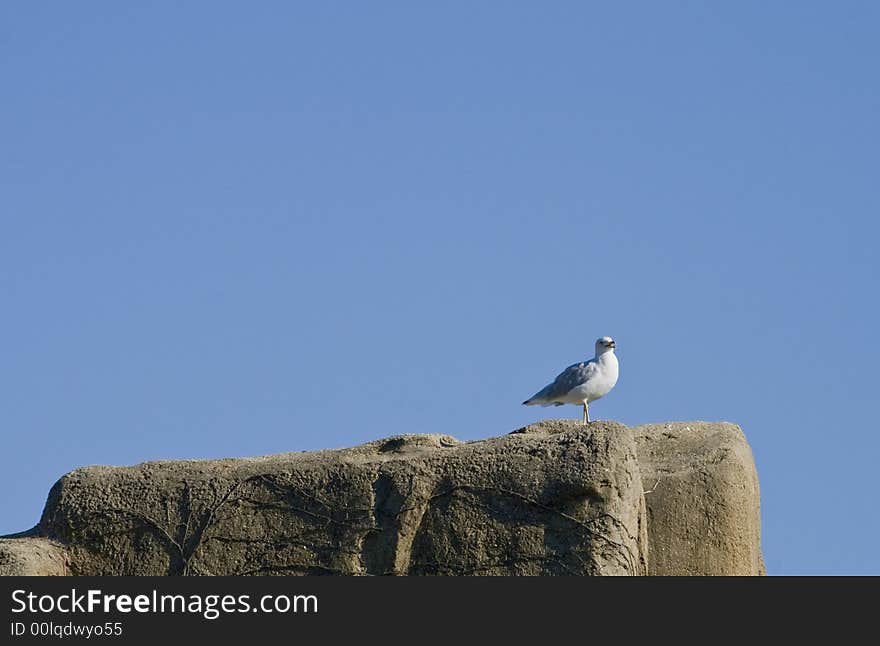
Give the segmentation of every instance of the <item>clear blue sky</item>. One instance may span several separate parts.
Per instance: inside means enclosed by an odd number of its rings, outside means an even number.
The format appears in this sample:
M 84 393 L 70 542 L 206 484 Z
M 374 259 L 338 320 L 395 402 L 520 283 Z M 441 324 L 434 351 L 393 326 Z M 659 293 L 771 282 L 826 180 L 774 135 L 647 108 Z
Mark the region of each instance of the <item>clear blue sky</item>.
M 373 2 L 15 3 L 0 7 L 0 291 L 2 298 L 0 533 L 24 530 L 37 521 L 49 488 L 64 472 L 86 464 L 130 464 L 152 459 L 243 456 L 351 445 L 391 434 L 444 432 L 467 440 L 499 435 L 548 415 L 578 417 L 580 410 L 527 408 L 519 404 L 570 363 L 591 355 L 596 336 L 616 338 L 622 373 L 615 391 L 591 407 L 592 416 L 634 424 L 672 420 L 728 420 L 742 425 L 755 453 L 762 489 L 763 543 L 768 570 L 775 574 L 879 574 L 876 410 L 880 315 L 877 294 L 880 6 L 872 2 Z

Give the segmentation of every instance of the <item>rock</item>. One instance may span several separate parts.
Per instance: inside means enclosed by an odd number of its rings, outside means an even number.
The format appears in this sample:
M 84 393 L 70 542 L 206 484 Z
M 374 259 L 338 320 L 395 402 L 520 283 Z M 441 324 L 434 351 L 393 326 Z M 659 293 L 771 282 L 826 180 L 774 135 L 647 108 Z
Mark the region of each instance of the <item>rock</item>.
M 127 574 L 567 574 L 750 575 L 765 574 L 760 545 L 759 487 L 751 451 L 739 427 L 731 424 L 698 422 L 645 425 L 630 429 L 612 422 L 595 422 L 584 428 L 577 420 L 546 420 L 500 438 L 464 443 L 445 435 L 401 435 L 350 449 L 229 460 L 152 462 L 132 467 L 90 467 L 70 472 L 54 486 L 37 529 L 0 540 L 0 575 Z
M 64 546 L 50 540 L 38 537 L 23 537 L 19 538 L 0 538 L 0 576 L 61 576 L 69 574 L 66 561 L 67 556 Z
M 751 450 L 740 427 L 727 423 L 686 422 L 645 425 L 631 428 L 637 445 L 648 513 L 649 559 L 649 575 L 765 575 L 760 542 L 760 503 L 758 479 Z
M 611 422 L 596 422 L 585 428 L 578 423 L 549 421 L 503 437 L 465 443 L 444 435 L 402 435 L 348 449 L 225 460 L 151 462 L 131 467 L 86 467 L 67 474 L 53 487 L 39 526 L 39 534 L 66 544 L 70 573 L 79 575 L 364 574 L 483 575 L 646 574 L 646 513 L 635 443 L 627 427 Z

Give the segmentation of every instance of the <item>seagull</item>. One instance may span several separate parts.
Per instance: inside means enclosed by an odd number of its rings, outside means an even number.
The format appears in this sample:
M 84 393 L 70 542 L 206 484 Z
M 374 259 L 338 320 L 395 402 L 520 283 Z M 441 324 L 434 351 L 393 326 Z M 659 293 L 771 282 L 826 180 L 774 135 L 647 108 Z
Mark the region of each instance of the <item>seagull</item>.
M 595 341 L 595 357 L 587 361 L 571 365 L 556 377 L 554 381 L 525 401 L 523 405 L 559 406 L 566 404 L 582 405 L 584 415 L 583 422 L 585 426 L 589 421 L 588 404 L 606 395 L 615 385 L 618 379 L 619 366 L 614 351 L 616 344 L 612 337 L 604 336 Z

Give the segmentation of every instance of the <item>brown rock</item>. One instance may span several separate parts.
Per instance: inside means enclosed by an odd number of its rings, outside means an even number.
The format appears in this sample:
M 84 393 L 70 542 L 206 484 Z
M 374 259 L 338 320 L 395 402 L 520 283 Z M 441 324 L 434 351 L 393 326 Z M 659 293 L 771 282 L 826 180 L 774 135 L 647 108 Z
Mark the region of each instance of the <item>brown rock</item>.
M 679 422 L 638 426 L 631 429 L 638 447 L 640 466 L 648 511 L 649 561 L 649 575 L 765 575 L 760 542 L 760 501 L 758 479 L 751 450 L 741 429 L 730 423 Z
M 61 576 L 69 574 L 66 561 L 67 557 L 64 547 L 56 542 L 40 537 L 23 537 L 19 538 L 0 538 L 0 576 Z
M 758 482 L 751 451 L 740 429 L 733 424 L 696 422 L 647 425 L 630 429 L 612 422 L 595 422 L 586 427 L 573 420 L 547 420 L 499 438 L 463 444 L 445 435 L 403 435 L 343 450 L 224 460 L 152 462 L 132 467 L 90 467 L 70 472 L 53 487 L 40 525 L 35 530 L 0 540 L 0 575 L 125 574 L 565 574 L 752 575 L 765 573 L 761 554 Z
M 52 489 L 39 528 L 40 534 L 66 544 L 71 573 L 91 575 L 268 574 L 428 574 L 441 575 L 644 574 L 647 538 L 642 484 L 632 435 L 619 423 L 597 422 L 584 429 L 579 423 L 552 421 L 503 437 L 464 444 L 445 435 L 402 435 L 343 450 L 286 454 L 248 459 L 150 462 L 132 467 L 87 467 L 68 473 Z

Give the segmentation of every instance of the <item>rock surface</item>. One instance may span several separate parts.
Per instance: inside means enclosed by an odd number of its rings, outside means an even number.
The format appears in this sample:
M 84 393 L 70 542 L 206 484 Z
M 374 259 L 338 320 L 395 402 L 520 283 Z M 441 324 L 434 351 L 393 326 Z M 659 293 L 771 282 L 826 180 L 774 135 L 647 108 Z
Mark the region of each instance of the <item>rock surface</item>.
M 638 426 L 631 429 L 636 441 L 648 512 L 649 542 L 649 575 L 765 575 L 760 540 L 760 500 L 758 479 L 751 450 L 741 429 L 728 423 L 685 422 Z
M 287 454 L 248 459 L 150 462 L 132 467 L 86 467 L 67 474 L 52 488 L 39 528 L 40 534 L 66 544 L 72 575 L 355 574 L 487 575 L 646 574 L 646 514 L 635 444 L 627 427 L 611 422 L 597 422 L 588 426 L 548 423 L 529 427 L 530 432 L 465 443 L 445 435 L 404 435 L 349 449 Z
M 50 540 L 39 537 L 23 537 L 19 538 L 0 538 L 0 576 L 61 576 L 69 574 L 67 566 L 67 554 L 64 546 Z
M 741 430 L 733 424 L 696 422 L 646 425 L 629 429 L 615 422 L 594 422 L 585 428 L 575 420 L 548 420 L 497 438 L 464 443 L 445 435 L 401 435 L 348 449 L 225 460 L 151 462 L 131 467 L 86 467 L 67 474 L 52 488 L 39 526 L 28 533 L 0 539 L 0 575 L 364 574 L 501 575 L 581 574 L 724 575 L 765 574 L 760 545 L 759 487 L 751 451 Z

